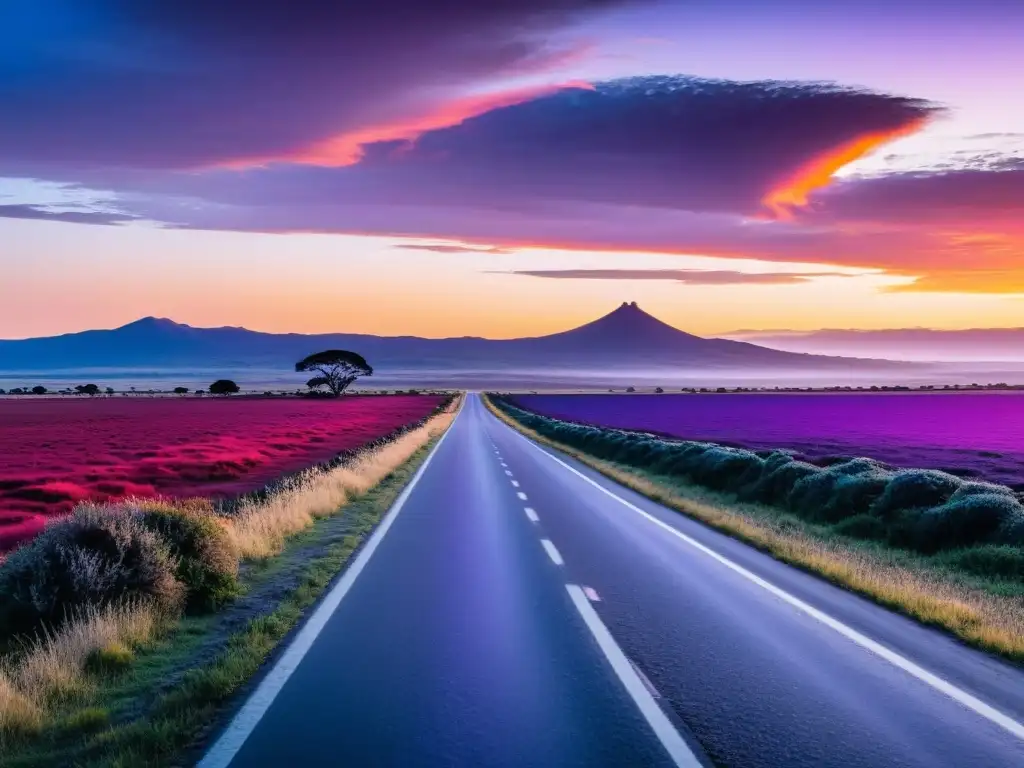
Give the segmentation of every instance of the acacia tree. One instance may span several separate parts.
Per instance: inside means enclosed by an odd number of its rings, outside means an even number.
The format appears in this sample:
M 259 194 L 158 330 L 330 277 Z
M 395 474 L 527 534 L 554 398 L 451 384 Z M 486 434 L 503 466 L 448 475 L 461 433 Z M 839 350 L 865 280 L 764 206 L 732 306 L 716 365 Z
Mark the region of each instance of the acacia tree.
M 298 362 L 295 367 L 296 372 L 312 372 L 317 374 L 306 383 L 309 388 L 315 390 L 322 386 L 326 386 L 334 396 L 339 396 L 359 377 L 372 375 L 373 369 L 362 356 L 353 352 L 341 350 L 327 350 L 309 356 Z
M 239 386 L 234 381 L 225 379 L 215 381 L 210 387 L 209 390 L 211 394 L 220 395 L 226 395 L 238 393 L 240 390 Z

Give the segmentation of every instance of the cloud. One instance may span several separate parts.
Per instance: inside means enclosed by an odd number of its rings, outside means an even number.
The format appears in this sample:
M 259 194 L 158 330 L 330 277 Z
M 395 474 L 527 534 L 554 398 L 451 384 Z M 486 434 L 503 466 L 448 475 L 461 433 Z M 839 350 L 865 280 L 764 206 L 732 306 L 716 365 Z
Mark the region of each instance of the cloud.
M 43 176 L 45 170 L 112 168 L 193 169 L 234 162 L 308 156 L 334 146 L 334 162 L 358 152 L 358 141 L 401 137 L 464 118 L 474 110 L 445 110 L 444 105 L 475 97 L 493 103 L 509 80 L 543 76 L 584 53 L 589 42 L 572 31 L 597 13 L 649 0 L 376 0 L 372 2 L 304 1 L 300 7 L 282 0 L 89 0 L 79 3 L 41 0 L 21 3 L 0 29 L 0 48 L 11 52 L 0 57 L 0 96 L 6 118 L 0 124 L 0 173 Z
M 885 176 L 850 179 L 837 183 L 814 198 L 812 213 L 817 216 L 850 221 L 881 221 L 949 226 L 954 225 L 969 225 L 974 228 L 987 222 L 1020 222 L 1024 208 L 1024 158 L 1004 158 L 994 170 L 961 169 L 948 171 L 889 174 Z
M 61 222 L 82 224 L 113 225 L 125 223 L 134 220 L 133 216 L 109 212 L 95 211 L 54 211 L 43 207 L 26 204 L 0 204 L 0 218 Z
M 544 278 L 569 279 L 626 280 L 661 280 L 678 282 L 693 285 L 713 286 L 718 285 L 790 285 L 804 283 L 813 278 L 828 277 L 848 277 L 852 275 L 840 273 L 752 273 L 724 270 L 657 269 L 566 269 L 562 270 L 527 270 L 504 273 Z
M 937 108 L 923 101 L 827 85 L 767 82 L 737 83 L 686 77 L 648 77 L 597 83 L 589 89 L 565 89 L 475 115 L 451 126 L 425 131 L 414 141 L 394 140 L 360 144 L 358 162 L 351 162 L 352 145 L 344 144 L 344 167 L 311 167 L 299 164 L 279 164 L 264 168 L 171 176 L 163 180 L 165 192 L 191 195 L 217 205 L 234 206 L 233 219 L 248 208 L 257 222 L 271 205 L 282 211 L 296 229 L 319 228 L 318 210 L 333 207 L 342 215 L 353 206 L 389 209 L 396 227 L 401 228 L 404 208 L 541 212 L 553 205 L 604 205 L 755 216 L 766 214 L 763 199 L 800 169 L 862 137 L 909 129 L 937 112 Z M 96 184 L 116 185 L 118 179 L 108 175 L 91 179 Z
M 558 68 L 588 49 L 574 30 L 592 14 L 642 0 L 519 0 L 418 2 L 393 0 L 357 5 L 317 1 L 298 14 L 284 3 L 92 0 L 24 57 L 0 57 L 0 98 L 13 119 L 0 122 L 0 171 L 111 191 L 129 215 L 192 229 L 387 235 L 462 243 L 411 249 L 446 253 L 531 247 L 694 254 L 877 269 L 908 278 L 898 290 L 1009 291 L 1021 286 L 1013 276 L 1024 253 L 1024 171 L 1017 157 L 987 157 L 938 172 L 837 179 L 832 174 L 851 161 L 944 116 L 943 107 L 925 100 L 824 83 L 723 81 L 681 76 L 655 76 L 586 84 L 563 81 Z M 16 29 L 6 32 L 13 44 L 26 45 Z M 42 15 L 49 1 L 27 6 Z
M 484 247 L 453 244 L 437 244 L 406 243 L 393 246 L 398 249 L 409 250 L 424 251 L 445 254 L 463 254 L 467 253 L 494 254 L 510 254 L 512 251 L 508 249 L 495 247 Z

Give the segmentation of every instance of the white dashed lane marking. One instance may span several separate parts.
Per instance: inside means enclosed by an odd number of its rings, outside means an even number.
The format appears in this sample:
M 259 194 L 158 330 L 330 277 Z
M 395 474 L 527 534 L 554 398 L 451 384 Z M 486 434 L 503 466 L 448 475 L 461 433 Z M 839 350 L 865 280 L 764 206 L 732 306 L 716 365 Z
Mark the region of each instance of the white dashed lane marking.
M 583 481 L 642 517 L 665 532 L 715 560 L 725 567 L 878 657 L 976 713 L 1019 739 L 1024 740 L 1024 724 L 885 646 L 759 576 L 644 510 L 521 435 L 514 433 L 533 448 Z
M 525 507 L 524 511 L 526 515 L 531 522 L 535 523 L 539 522 L 539 518 L 537 514 L 533 508 L 529 507 Z
M 523 500 L 527 500 L 527 496 L 526 494 L 522 492 L 518 492 L 517 495 L 519 499 Z
M 561 566 L 565 564 L 560 553 L 551 541 L 547 539 L 542 539 L 541 543 L 550 558 L 556 565 Z

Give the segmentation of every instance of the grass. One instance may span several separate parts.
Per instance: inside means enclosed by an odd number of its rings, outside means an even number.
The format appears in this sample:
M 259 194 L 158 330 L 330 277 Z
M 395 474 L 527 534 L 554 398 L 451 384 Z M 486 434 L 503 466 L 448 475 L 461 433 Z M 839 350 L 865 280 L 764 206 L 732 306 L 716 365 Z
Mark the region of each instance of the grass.
M 377 450 L 361 456 L 351 463 L 327 470 L 317 469 L 308 471 L 282 487 L 280 491 L 265 499 L 247 501 L 241 505 L 228 528 L 228 536 L 233 546 L 243 559 L 268 558 L 280 552 L 287 538 L 311 526 L 317 518 L 332 514 L 349 501 L 360 496 L 376 485 L 395 468 L 406 461 L 433 436 L 444 431 L 451 422 L 454 413 L 443 413 L 421 426 L 408 432 Z
M 352 535 L 344 542 L 331 547 L 327 555 L 310 563 L 301 586 L 293 591 L 270 613 L 253 619 L 244 630 L 231 637 L 225 650 L 213 663 L 188 673 L 176 689 L 158 699 L 147 717 L 106 730 L 90 744 L 92 759 L 104 764 L 160 764 L 210 731 L 210 722 L 216 722 L 221 709 L 249 680 L 318 598 L 361 543 L 363 535 Z M 372 522 L 364 532 L 372 529 Z
M 1024 589 L 1008 583 L 968 577 L 938 562 L 931 564 L 929 559 L 882 545 L 839 536 L 791 515 L 761 505 L 733 503 L 712 492 L 703 491 L 673 479 L 602 460 L 549 439 L 519 423 L 484 398 L 489 409 L 501 420 L 539 443 L 546 444 L 574 458 L 624 486 L 766 552 L 777 559 L 800 568 L 922 622 L 947 631 L 972 646 L 1020 663 L 1024 661 Z
M 244 687 L 342 568 L 390 506 L 426 454 L 431 443 L 448 427 L 456 414 L 451 409 L 384 446 L 341 467 L 309 475 L 287 497 L 288 503 L 272 499 L 250 506 L 227 526 L 232 542 L 251 562 L 241 577 L 243 590 L 268 586 L 274 598 L 249 618 L 242 630 L 219 628 L 217 614 L 167 620 L 141 604 L 91 611 L 8 659 L 0 669 L 0 766 L 95 765 L 162 765 L 180 762 L 179 755 L 207 737 L 227 703 Z M 330 519 L 344 506 L 344 535 L 335 541 L 327 538 Z M 286 583 L 288 564 L 299 574 Z M 211 645 L 216 652 L 203 655 Z

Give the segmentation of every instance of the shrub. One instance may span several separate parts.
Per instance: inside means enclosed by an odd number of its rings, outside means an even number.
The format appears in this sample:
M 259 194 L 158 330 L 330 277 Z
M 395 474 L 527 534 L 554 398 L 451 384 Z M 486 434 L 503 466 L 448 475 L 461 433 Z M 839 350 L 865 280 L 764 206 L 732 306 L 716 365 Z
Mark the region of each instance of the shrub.
M 103 606 L 124 600 L 147 601 L 160 610 L 176 610 L 180 605 L 184 590 L 174 574 L 176 564 L 163 540 L 124 507 L 109 508 L 82 504 L 69 516 L 51 524 L 31 542 L 14 551 L 0 567 L 0 631 L 6 637 L 37 631 L 44 626 L 58 626 L 74 613 L 89 606 Z
M 816 519 L 833 523 L 855 516 L 868 513 L 872 506 L 885 490 L 889 481 L 889 474 L 875 470 L 871 470 L 856 474 L 846 475 L 839 472 L 830 496 L 820 510 Z
M 964 482 L 960 486 L 949 498 L 949 502 L 956 502 L 971 496 L 985 494 L 990 494 L 1003 495 L 1012 498 L 1017 498 L 1014 493 L 1009 487 L 982 482 Z
M 983 545 L 949 551 L 936 556 L 936 561 L 957 570 L 962 570 L 982 577 L 997 578 L 1019 581 L 1024 581 L 1024 548 L 1004 545 Z
M 915 549 L 927 553 L 959 547 L 969 546 L 979 543 L 1003 543 L 998 540 L 1002 531 L 1012 529 L 1024 511 L 1014 498 L 1000 494 L 979 494 L 965 496 L 955 501 L 950 501 L 926 512 L 917 519 L 910 542 Z
M 750 491 L 750 499 L 771 505 L 784 506 L 796 484 L 803 478 L 822 471 L 821 469 L 805 462 L 792 460 L 777 464 L 772 468 L 772 463 L 770 459 L 766 464 L 761 478 Z
M 824 469 L 805 475 L 796 482 L 786 500 L 788 508 L 803 518 L 814 521 L 836 522 L 846 517 L 866 512 L 884 488 L 885 476 L 880 473 L 880 465 L 869 459 L 851 459 L 845 458 Z
M 886 520 L 896 520 L 904 510 L 921 510 L 945 503 L 956 490 L 961 487 L 962 481 L 949 474 L 933 470 L 905 470 L 894 473 L 885 490 L 872 507 L 870 512 Z
M 786 500 L 786 506 L 801 517 L 810 520 L 822 520 L 822 512 L 828 502 L 832 498 L 836 485 L 844 476 L 830 469 L 820 469 L 819 471 L 805 475 L 796 481 Z
M 838 534 L 861 539 L 881 541 L 885 540 L 887 536 L 887 529 L 884 523 L 878 518 L 869 514 L 859 514 L 844 519 L 833 526 L 832 530 Z
M 225 530 L 217 519 L 201 503 L 184 502 L 179 506 L 148 500 L 132 502 L 137 505 L 144 526 L 158 534 L 166 543 L 177 562 L 176 577 L 187 588 L 186 611 L 193 613 L 209 612 L 216 609 L 238 594 L 238 557 Z
M 704 451 L 699 457 L 690 473 L 694 481 L 713 490 L 728 491 L 738 489 L 747 477 L 753 476 L 760 477 L 764 464 L 762 459 L 750 451 L 716 447 Z

